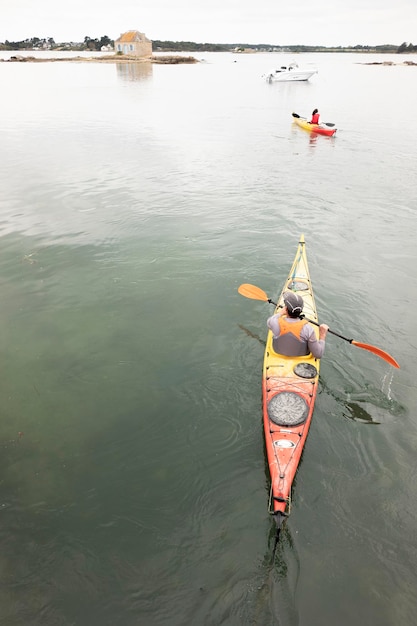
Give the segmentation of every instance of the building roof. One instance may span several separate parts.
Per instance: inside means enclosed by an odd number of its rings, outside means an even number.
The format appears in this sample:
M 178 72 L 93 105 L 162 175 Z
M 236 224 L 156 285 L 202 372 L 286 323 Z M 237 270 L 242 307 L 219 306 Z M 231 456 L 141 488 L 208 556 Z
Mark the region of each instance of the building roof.
M 146 39 L 145 35 L 136 30 L 132 30 L 121 34 L 117 41 L 120 42 L 124 43 L 128 43 L 140 40 Z

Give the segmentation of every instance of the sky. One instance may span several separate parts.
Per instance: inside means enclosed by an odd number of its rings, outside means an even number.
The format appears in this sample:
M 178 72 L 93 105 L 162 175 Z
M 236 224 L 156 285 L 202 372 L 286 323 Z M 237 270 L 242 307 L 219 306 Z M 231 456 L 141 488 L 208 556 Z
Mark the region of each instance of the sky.
M 285 3 L 281 0 L 67 0 L 1 0 L 0 41 L 19 41 L 33 37 L 52 37 L 56 42 L 83 41 L 85 37 L 100 38 L 106 35 L 112 39 L 129 30 L 138 30 L 152 40 L 190 41 L 201 43 L 265 43 L 278 46 L 293 45 L 354 46 L 411 43 L 417 46 L 417 0 L 326 0 L 301 0 Z

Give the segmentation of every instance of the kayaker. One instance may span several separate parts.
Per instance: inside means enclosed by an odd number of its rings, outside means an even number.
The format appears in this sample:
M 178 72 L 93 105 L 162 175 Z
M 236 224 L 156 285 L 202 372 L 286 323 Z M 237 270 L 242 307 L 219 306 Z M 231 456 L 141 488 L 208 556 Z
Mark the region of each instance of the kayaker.
M 312 124 L 319 124 L 319 119 L 320 115 L 317 108 L 315 108 L 312 113 L 312 117 L 309 123 Z
M 322 358 L 325 348 L 325 340 L 329 327 L 325 324 L 321 324 L 319 328 L 319 339 L 317 339 L 313 325 L 301 318 L 304 304 L 303 298 L 299 295 L 289 291 L 284 293 L 284 305 L 283 310 L 267 319 L 267 325 L 273 334 L 273 348 L 276 353 L 288 356 L 303 356 L 311 353 L 315 358 Z

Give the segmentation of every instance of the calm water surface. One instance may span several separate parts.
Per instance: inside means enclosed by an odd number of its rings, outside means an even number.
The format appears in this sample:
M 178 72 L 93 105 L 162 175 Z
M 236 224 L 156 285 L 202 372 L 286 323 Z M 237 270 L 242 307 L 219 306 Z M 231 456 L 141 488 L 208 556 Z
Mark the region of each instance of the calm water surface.
M 316 624 L 415 625 L 417 567 L 417 392 L 415 387 L 416 229 L 416 125 L 406 123 L 417 111 L 417 67 L 362 65 L 389 57 L 331 54 L 303 56 L 298 62 L 315 63 L 320 72 L 307 83 L 267 84 L 260 75 L 292 59 L 281 55 L 203 54 L 199 64 L 178 66 L 59 63 L 1 63 L 0 141 L 1 419 L 1 491 L 0 622 L 9 626 L 128 626 L 241 625 L 312 626 Z M 244 299 L 236 293 L 239 283 L 252 282 L 276 297 L 287 274 L 300 234 L 304 233 L 320 319 L 345 336 L 383 348 L 397 358 L 402 368 L 396 371 L 376 357 L 330 335 L 322 365 L 320 388 L 312 426 L 294 487 L 292 512 L 276 553 L 272 556 L 273 526 L 267 510 L 269 484 L 263 446 L 261 399 L 261 370 L 269 304 Z M 324 121 L 337 123 L 336 138 L 313 137 L 292 124 L 291 111 L 307 116 L 317 106 Z

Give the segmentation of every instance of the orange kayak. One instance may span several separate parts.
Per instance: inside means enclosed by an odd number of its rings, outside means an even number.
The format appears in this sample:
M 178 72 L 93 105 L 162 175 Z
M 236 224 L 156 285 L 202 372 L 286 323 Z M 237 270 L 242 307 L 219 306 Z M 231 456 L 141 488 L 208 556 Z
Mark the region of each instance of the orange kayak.
M 295 113 L 292 113 L 293 121 L 300 127 L 310 132 L 327 136 L 334 136 L 337 130 L 334 124 L 327 123 L 319 124 L 311 124 L 307 119 L 302 117 Z
M 318 386 L 320 361 L 311 354 L 299 357 L 289 357 L 275 353 L 272 346 L 273 334 L 269 329 L 266 344 L 263 368 L 263 422 L 267 456 L 271 481 L 269 504 L 269 512 L 275 519 L 278 535 L 283 523 L 290 513 L 291 505 L 291 489 L 311 423 Z M 304 299 L 303 314 L 314 322 L 318 322 L 316 309 L 307 261 L 304 237 L 302 234 L 294 260 L 278 301 L 275 313 L 283 304 L 283 292 L 294 291 Z M 318 327 L 314 329 L 318 337 Z

